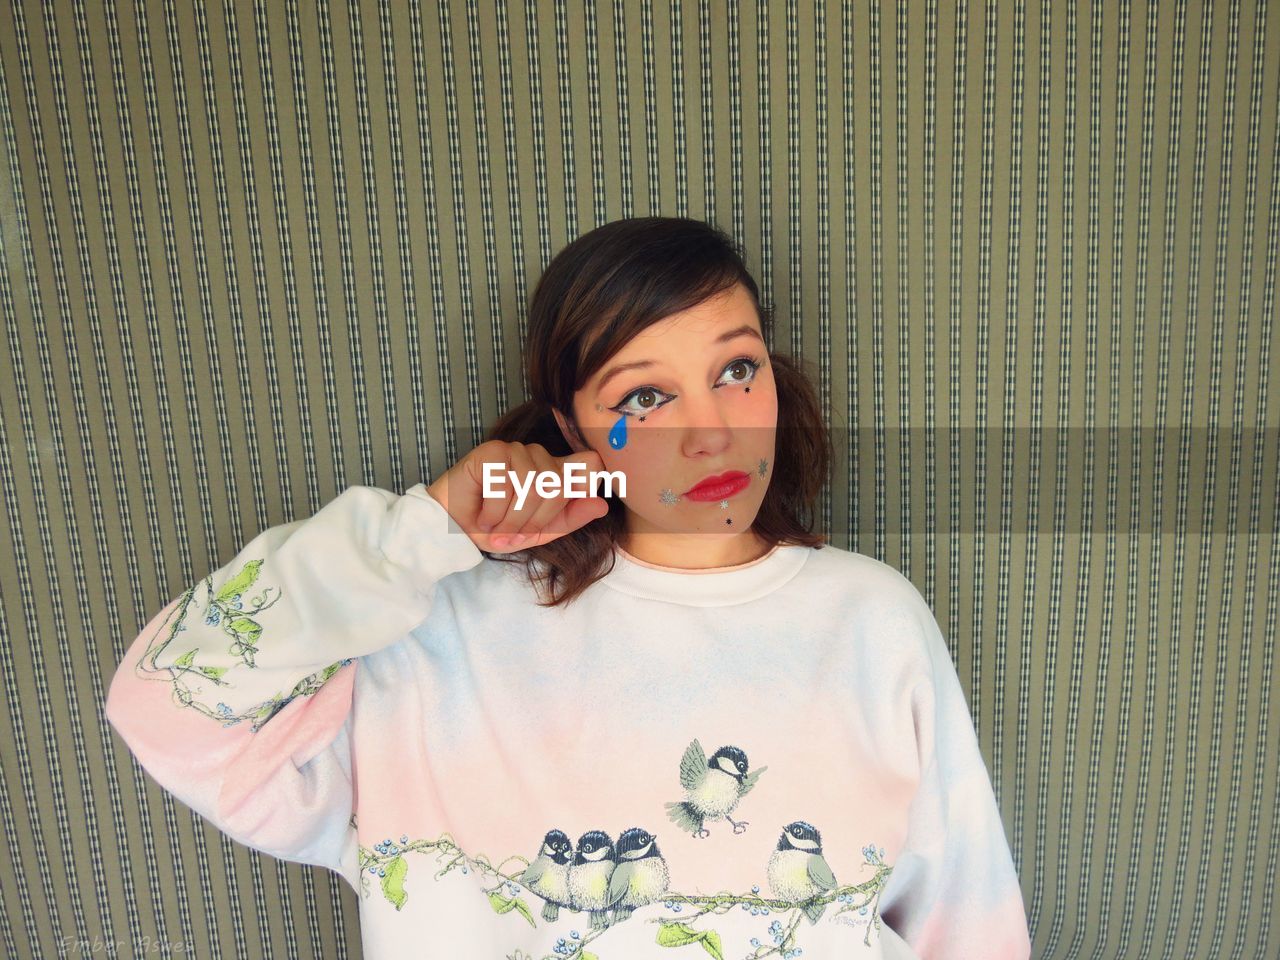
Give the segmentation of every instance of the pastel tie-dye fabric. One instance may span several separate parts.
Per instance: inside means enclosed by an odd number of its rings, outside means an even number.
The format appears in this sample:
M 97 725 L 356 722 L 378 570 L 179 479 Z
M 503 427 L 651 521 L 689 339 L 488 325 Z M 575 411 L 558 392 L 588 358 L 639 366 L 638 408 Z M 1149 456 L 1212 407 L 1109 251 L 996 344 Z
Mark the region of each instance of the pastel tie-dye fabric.
M 610 573 L 569 606 L 541 608 L 519 565 L 486 559 L 420 483 L 403 494 L 352 486 L 311 517 L 262 531 L 233 560 L 161 609 L 134 642 L 111 683 L 105 715 L 144 768 L 163 787 L 237 841 L 282 859 L 329 867 L 358 894 L 365 957 L 452 956 L 524 960 L 710 957 L 1027 958 L 1031 952 L 1021 890 L 965 699 L 934 616 L 909 579 L 875 559 L 836 548 L 778 547 L 758 562 L 694 573 L 647 565 L 619 550 Z

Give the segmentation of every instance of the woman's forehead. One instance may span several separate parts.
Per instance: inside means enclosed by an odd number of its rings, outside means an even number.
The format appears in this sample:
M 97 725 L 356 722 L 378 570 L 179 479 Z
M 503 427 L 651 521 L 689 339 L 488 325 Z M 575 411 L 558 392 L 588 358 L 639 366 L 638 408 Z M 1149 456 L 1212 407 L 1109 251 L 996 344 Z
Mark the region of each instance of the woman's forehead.
M 744 287 L 739 287 L 658 321 L 639 332 L 602 364 L 601 368 L 588 378 L 582 390 L 600 389 L 616 374 L 626 369 L 645 369 L 686 356 L 690 350 L 713 349 L 734 339 L 752 337 L 764 343 L 759 318 L 753 299 Z

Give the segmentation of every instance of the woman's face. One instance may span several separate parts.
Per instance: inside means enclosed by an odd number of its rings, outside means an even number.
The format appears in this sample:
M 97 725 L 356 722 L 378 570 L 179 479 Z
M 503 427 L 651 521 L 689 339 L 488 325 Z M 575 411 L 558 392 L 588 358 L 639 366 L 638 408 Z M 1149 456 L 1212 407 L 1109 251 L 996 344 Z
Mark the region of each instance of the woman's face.
M 750 530 L 772 475 L 778 407 L 775 383 L 752 295 L 740 284 L 720 295 L 656 323 L 634 338 L 574 395 L 574 413 L 588 446 L 600 454 L 606 469 L 626 475 L 627 533 L 709 534 L 727 538 Z M 730 483 L 695 489 L 708 478 L 731 474 Z M 573 443 L 565 421 L 556 413 L 562 429 Z

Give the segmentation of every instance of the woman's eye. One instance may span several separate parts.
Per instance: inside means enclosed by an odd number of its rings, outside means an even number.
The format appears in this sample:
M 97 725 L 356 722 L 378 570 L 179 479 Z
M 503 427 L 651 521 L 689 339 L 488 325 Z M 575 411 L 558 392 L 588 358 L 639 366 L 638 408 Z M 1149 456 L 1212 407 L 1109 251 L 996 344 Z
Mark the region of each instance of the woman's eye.
M 618 404 L 610 408 L 614 412 L 631 416 L 648 414 L 660 408 L 676 397 L 649 386 L 636 389 L 629 394 Z M 752 358 L 742 357 L 730 362 L 724 369 L 726 375 L 715 385 L 750 383 L 755 377 L 762 364 Z
M 672 399 L 671 395 L 666 394 L 651 387 L 642 387 L 629 394 L 617 405 L 611 408 L 615 412 L 627 415 L 640 415 L 649 413 L 659 408 Z
M 737 358 L 725 367 L 726 373 L 733 371 L 738 371 L 739 375 L 731 374 L 727 383 L 747 383 L 754 379 L 756 373 L 760 367 L 759 363 L 749 358 Z

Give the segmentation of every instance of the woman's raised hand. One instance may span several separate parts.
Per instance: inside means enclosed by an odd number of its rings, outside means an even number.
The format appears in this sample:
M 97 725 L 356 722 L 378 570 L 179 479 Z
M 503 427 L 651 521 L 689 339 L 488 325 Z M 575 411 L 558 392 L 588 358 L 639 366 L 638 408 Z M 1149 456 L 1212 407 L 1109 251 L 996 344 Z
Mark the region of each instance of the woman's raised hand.
M 539 546 L 566 535 L 607 514 L 609 506 L 604 498 L 590 495 L 570 497 L 566 491 L 565 465 L 574 462 L 583 464 L 586 470 L 574 479 L 588 479 L 591 472 L 605 469 L 601 456 L 592 450 L 560 457 L 550 454 L 542 445 L 490 440 L 476 447 L 427 488 L 427 492 L 442 505 L 479 549 L 498 554 Z M 545 498 L 537 492 L 536 475 L 548 471 L 560 478 L 556 494 Z M 491 475 L 501 480 L 492 485 L 501 496 L 485 498 L 485 463 L 492 464 Z M 510 475 L 514 474 L 526 492 L 522 503 Z

